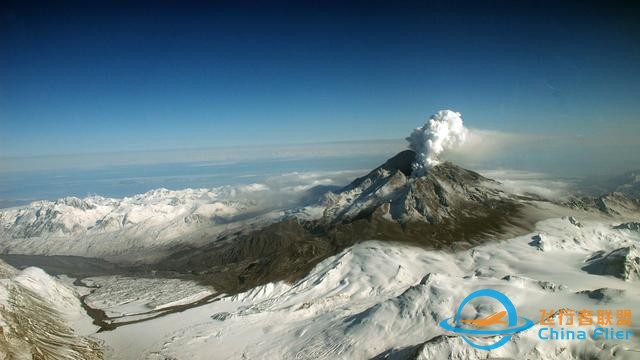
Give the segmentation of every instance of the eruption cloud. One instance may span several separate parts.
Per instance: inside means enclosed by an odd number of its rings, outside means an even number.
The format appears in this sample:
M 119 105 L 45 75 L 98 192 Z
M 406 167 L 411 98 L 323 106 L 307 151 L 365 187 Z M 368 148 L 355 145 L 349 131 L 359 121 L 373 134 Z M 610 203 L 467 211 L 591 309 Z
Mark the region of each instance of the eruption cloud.
M 422 126 L 415 129 L 406 139 L 409 143 L 409 148 L 416 152 L 416 158 L 412 165 L 414 176 L 423 176 L 430 168 L 439 164 L 439 156 L 443 151 L 452 149 L 463 144 L 467 137 L 468 129 L 464 127 L 463 121 L 460 113 L 450 110 L 440 110 L 435 114 Z

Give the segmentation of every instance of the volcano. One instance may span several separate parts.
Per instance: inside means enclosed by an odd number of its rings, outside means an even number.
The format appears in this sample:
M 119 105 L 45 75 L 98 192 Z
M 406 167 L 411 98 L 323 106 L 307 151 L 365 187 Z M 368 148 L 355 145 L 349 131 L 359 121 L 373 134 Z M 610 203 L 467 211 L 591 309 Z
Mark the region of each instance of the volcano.
M 326 193 L 314 206 L 323 208 L 322 216 L 311 220 L 291 214 L 283 220 L 247 234 L 239 234 L 224 241 L 213 241 L 203 248 L 187 248 L 175 253 L 154 265 L 157 270 L 193 273 L 205 282 L 228 293 L 235 293 L 264 283 L 281 280 L 294 281 L 304 275 L 319 262 L 358 242 L 372 239 L 408 243 L 431 249 L 465 249 L 498 237 L 514 228 L 526 233 L 528 226 L 524 212 L 530 199 L 500 190 L 500 184 L 477 173 L 446 162 L 433 167 L 422 176 L 412 176 L 411 165 L 417 155 L 413 151 L 407 150 L 397 154 L 378 167 L 339 190 Z
M 468 218 L 485 217 L 501 209 L 506 211 L 514 208 L 514 204 L 522 198 L 506 193 L 498 188 L 500 184 L 477 173 L 446 162 L 432 168 L 422 176 L 411 176 L 411 164 L 416 155 L 413 151 L 407 150 L 398 154 L 365 176 L 357 179 L 341 190 L 327 195 L 325 203 L 326 208 L 322 220 L 330 224 L 348 223 L 360 218 L 370 217 L 373 213 L 388 220 L 404 224 L 415 222 L 430 224 L 442 224 Z

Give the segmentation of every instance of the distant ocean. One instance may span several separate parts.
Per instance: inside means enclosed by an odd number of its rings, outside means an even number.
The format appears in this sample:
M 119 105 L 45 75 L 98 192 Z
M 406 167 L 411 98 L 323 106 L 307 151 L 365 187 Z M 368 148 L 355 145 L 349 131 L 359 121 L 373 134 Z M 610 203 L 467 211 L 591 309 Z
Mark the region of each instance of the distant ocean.
M 208 188 L 226 185 L 240 185 L 260 182 L 267 178 L 292 172 L 341 171 L 359 169 L 372 169 L 386 159 L 379 155 L 373 156 L 308 158 L 304 159 L 278 159 L 212 163 L 202 162 L 143 165 L 109 166 L 100 168 L 65 170 L 49 170 L 10 172 L 0 173 L 0 208 L 4 208 L 22 205 L 35 200 L 53 200 L 68 196 L 85 197 L 91 195 L 99 195 L 107 197 L 122 197 L 134 195 L 158 188 L 165 188 L 173 190 L 188 188 Z

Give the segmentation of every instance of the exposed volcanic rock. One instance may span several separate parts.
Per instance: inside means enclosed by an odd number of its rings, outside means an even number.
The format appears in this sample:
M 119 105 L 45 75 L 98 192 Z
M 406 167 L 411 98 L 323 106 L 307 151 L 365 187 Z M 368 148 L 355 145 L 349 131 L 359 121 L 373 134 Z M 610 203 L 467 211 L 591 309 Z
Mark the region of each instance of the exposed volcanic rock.
M 340 251 L 328 239 L 313 235 L 295 219 L 292 219 L 270 225 L 265 228 L 240 237 L 224 244 L 195 249 L 186 249 L 170 256 L 154 266 L 160 269 L 181 272 L 190 272 L 206 283 L 223 292 L 232 293 L 251 288 L 256 285 L 281 280 L 294 280 L 304 275 L 323 259 Z
M 628 223 L 623 223 L 616 226 L 614 226 L 614 229 L 622 230 L 639 231 L 640 231 L 640 222 L 626 222 Z

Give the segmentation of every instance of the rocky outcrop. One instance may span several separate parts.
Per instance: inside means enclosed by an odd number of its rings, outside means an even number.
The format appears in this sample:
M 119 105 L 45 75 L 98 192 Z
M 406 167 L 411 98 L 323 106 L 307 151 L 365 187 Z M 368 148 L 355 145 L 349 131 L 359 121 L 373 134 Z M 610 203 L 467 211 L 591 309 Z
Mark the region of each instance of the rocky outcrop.
M 619 297 L 623 295 L 625 291 L 620 289 L 602 288 L 592 290 L 586 290 L 577 292 L 577 294 L 581 294 L 586 296 L 591 299 L 595 300 L 599 303 L 608 303 Z
M 601 275 L 607 275 L 616 277 L 626 281 L 637 280 L 640 278 L 640 253 L 635 245 L 631 245 L 617 249 L 605 254 L 599 253 L 587 260 L 587 264 L 582 269 L 590 274 Z
M 626 222 L 628 223 L 623 223 L 616 226 L 614 226 L 614 229 L 622 230 L 639 231 L 640 231 L 640 222 Z

